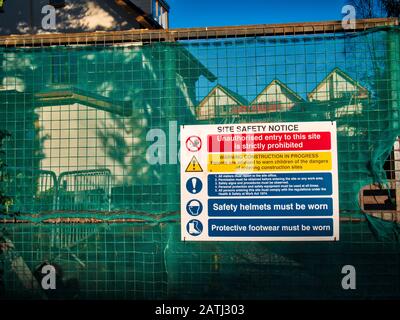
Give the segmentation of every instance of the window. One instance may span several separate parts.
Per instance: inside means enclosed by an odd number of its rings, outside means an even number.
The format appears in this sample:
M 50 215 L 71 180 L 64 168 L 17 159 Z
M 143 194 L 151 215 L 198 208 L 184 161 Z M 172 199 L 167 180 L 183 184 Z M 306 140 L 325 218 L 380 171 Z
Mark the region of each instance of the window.
M 49 4 L 55 7 L 56 8 L 60 8 L 65 6 L 66 4 L 65 5 L 65 0 L 50 0 Z
M 3 12 L 4 8 L 4 1 L 6 0 L 0 0 L 0 12 Z
M 77 56 L 72 54 L 61 54 L 63 53 L 53 56 L 52 57 L 52 78 L 51 80 L 53 84 L 69 84 L 69 85 L 77 83 L 78 71 L 77 60 Z
M 164 1 L 160 0 L 153 0 L 153 4 L 152 8 L 153 18 L 165 29 L 169 28 L 168 27 L 168 12 L 169 8 L 167 4 Z

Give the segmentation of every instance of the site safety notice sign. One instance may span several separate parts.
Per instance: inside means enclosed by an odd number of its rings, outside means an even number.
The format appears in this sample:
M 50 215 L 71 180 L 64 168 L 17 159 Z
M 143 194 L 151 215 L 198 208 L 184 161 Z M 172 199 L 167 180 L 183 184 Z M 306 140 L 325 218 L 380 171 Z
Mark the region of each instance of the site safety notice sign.
M 299 123 L 272 123 L 181 126 L 181 233 L 183 241 L 274 241 L 339 240 L 338 176 L 336 126 L 336 122 L 303 122 Z

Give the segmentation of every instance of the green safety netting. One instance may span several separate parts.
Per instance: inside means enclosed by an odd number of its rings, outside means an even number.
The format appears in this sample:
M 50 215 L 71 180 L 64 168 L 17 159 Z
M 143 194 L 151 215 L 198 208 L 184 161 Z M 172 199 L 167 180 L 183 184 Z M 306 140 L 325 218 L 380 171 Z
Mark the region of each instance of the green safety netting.
M 0 128 L 11 133 L 4 146 L 6 167 L 2 169 L 1 191 L 12 199 L 12 204 L 3 205 L 3 236 L 14 244 L 14 249 L 2 254 L 4 274 L 2 296 L 6 298 L 31 298 L 44 295 L 41 291 L 29 287 L 30 276 L 45 260 L 58 266 L 63 287 L 47 297 L 54 298 L 292 298 L 375 298 L 400 296 L 399 228 L 397 223 L 365 214 L 360 206 L 360 189 L 374 183 L 388 194 L 389 203 L 396 206 L 396 198 L 390 191 L 396 183 L 396 160 L 392 171 L 384 168 L 399 133 L 400 85 L 400 28 L 390 27 L 354 33 L 299 36 L 237 38 L 218 40 L 195 40 L 170 43 L 95 45 L 28 48 L 0 47 Z M 237 243 L 233 242 L 189 243 L 180 241 L 179 126 L 183 124 L 203 124 L 289 121 L 337 121 L 338 132 L 339 192 L 341 223 L 341 241 L 334 243 Z M 347 263 L 357 267 L 358 290 L 345 292 L 341 287 L 341 267 Z

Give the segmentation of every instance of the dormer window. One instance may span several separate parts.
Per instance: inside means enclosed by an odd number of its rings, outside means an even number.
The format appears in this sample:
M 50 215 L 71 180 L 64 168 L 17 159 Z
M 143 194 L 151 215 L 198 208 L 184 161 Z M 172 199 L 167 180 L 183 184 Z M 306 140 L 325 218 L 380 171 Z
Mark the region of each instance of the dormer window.
M 164 29 L 168 29 L 168 17 L 169 7 L 167 3 L 165 1 L 161 0 L 151 0 L 153 1 L 152 12 L 153 17 Z

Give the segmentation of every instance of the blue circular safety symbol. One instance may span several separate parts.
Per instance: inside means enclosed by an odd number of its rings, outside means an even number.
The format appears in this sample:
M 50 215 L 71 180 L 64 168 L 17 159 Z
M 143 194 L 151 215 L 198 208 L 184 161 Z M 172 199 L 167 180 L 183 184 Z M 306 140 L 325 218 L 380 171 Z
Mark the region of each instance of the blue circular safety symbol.
M 194 200 L 189 201 L 186 206 L 186 209 L 189 214 L 193 216 L 197 216 L 201 214 L 203 210 L 203 206 L 201 202 L 198 200 L 192 199 Z
M 192 194 L 198 194 L 202 189 L 203 185 L 200 179 L 193 177 L 195 178 L 190 178 L 187 180 L 186 187 L 187 191 L 191 193 Z
M 186 227 L 187 232 L 192 236 L 197 236 L 201 234 L 203 230 L 203 226 L 201 222 L 198 220 L 197 220 L 194 219 L 189 221 Z

